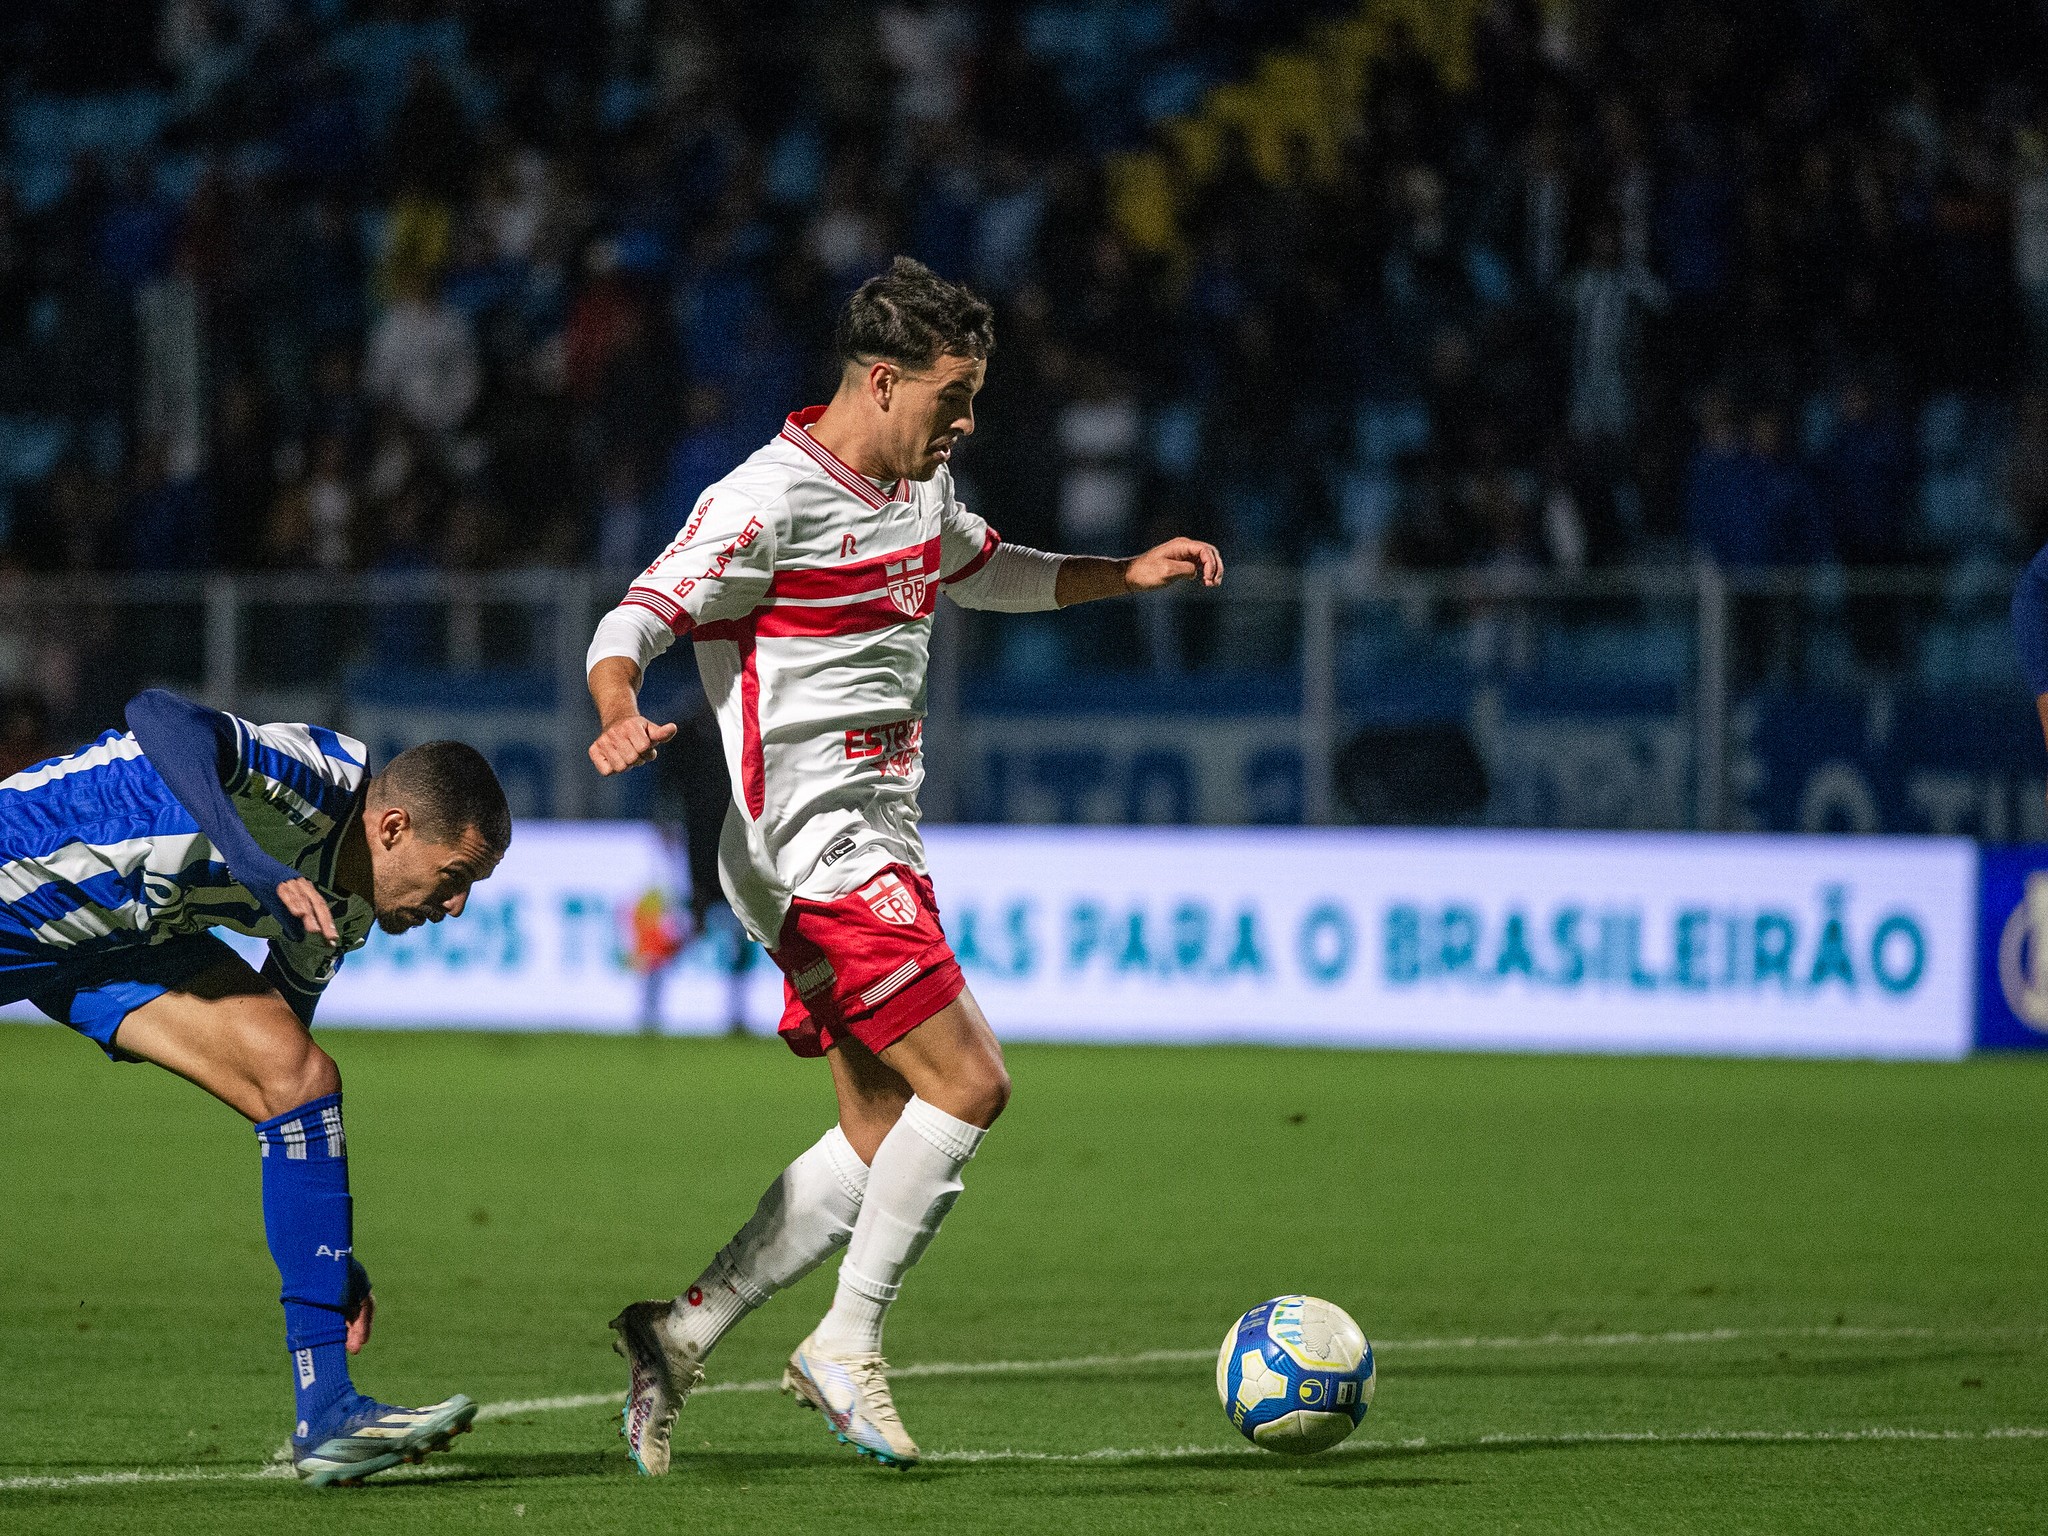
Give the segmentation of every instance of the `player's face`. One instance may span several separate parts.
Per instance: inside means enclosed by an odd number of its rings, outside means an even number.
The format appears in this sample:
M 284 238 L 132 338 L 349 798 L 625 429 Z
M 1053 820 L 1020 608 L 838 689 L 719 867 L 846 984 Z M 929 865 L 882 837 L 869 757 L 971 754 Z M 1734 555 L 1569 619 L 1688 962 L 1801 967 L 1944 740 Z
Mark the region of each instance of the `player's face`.
M 408 824 L 386 847 L 373 844 L 374 892 L 373 903 L 379 928 L 394 935 L 462 913 L 472 885 L 489 876 L 501 858 L 474 829 L 467 829 L 449 844 L 429 841 Z
M 957 440 L 974 432 L 973 400 L 985 381 L 986 360 L 942 354 L 928 371 L 898 376 L 889 414 L 896 425 L 895 456 L 899 473 L 914 481 L 930 480 L 940 465 L 949 462 Z

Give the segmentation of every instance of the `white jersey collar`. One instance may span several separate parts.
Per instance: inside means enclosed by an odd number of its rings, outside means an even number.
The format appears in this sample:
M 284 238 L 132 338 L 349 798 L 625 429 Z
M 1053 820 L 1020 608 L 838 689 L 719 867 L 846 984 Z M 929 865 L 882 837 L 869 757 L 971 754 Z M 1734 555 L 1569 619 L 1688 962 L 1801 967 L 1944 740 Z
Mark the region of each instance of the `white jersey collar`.
M 890 493 L 901 487 L 893 482 L 886 490 L 875 481 L 855 470 L 818 442 L 811 434 L 810 427 L 823 416 L 828 407 L 820 405 L 802 409 L 789 415 L 780 435 L 806 453 L 833 479 L 872 507 L 880 508 L 896 498 Z

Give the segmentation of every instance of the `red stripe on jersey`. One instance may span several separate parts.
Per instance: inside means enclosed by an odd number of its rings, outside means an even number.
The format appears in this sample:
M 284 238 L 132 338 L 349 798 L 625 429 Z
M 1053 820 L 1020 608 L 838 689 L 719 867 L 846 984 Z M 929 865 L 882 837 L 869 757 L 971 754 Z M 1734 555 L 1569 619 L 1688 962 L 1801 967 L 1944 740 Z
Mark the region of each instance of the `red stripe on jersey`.
M 742 722 L 741 779 L 745 802 L 749 815 L 758 820 L 765 810 L 765 769 L 760 718 L 760 689 L 757 664 L 757 649 L 751 623 L 740 621 L 746 633 L 736 636 L 741 664 L 740 679 Z
M 822 417 L 827 407 L 815 406 L 790 414 L 780 435 L 807 453 L 835 480 L 873 507 L 879 508 L 887 505 L 890 499 L 878 491 L 870 480 L 846 464 L 812 437 L 808 427 Z
M 670 599 L 661 594 L 642 589 L 630 589 L 620 606 L 638 606 L 652 613 L 670 628 L 671 632 L 680 637 L 690 632 L 693 622 L 688 614 Z
M 1001 542 L 1000 536 L 992 527 L 987 529 L 983 546 L 977 554 L 958 570 L 942 578 L 945 583 L 954 583 L 971 577 L 985 565 Z
M 938 582 L 929 580 L 919 592 L 904 592 L 905 599 L 914 605 L 908 608 L 884 594 L 857 602 L 817 607 L 778 605 L 757 611 L 750 621 L 761 636 L 775 638 L 840 636 L 870 632 L 927 617 L 935 608 Z M 700 639 L 705 633 L 701 628 L 695 632 Z
M 847 598 L 882 593 L 891 580 L 901 580 L 906 574 L 937 578 L 941 557 L 940 539 L 934 537 L 922 545 L 839 566 L 784 569 L 776 570 L 770 588 L 771 600 L 787 599 L 808 600 Z M 914 558 L 920 563 L 907 571 L 902 568 Z M 889 566 L 900 567 L 891 573 Z

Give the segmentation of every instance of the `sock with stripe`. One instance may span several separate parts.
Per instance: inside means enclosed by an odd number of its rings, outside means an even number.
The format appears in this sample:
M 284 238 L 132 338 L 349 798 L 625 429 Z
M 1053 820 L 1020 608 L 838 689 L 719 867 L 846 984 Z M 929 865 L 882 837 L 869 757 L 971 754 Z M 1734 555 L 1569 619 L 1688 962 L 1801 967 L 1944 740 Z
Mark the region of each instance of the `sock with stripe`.
M 877 1151 L 869 1173 L 866 1193 L 840 1270 L 833 1304 L 814 1335 L 820 1347 L 838 1355 L 879 1353 L 885 1314 L 899 1293 L 902 1277 L 923 1253 L 963 1187 L 959 1175 L 976 1150 L 986 1132 L 913 1096 Z
M 762 1196 L 753 1215 L 671 1308 L 671 1327 L 706 1353 L 739 1321 L 775 1293 L 798 1281 L 850 1240 L 870 1173 L 836 1124 L 823 1137 L 788 1166 Z
M 295 1439 L 314 1444 L 359 1405 L 346 1364 L 344 1316 L 352 1241 L 352 1211 L 340 1093 L 323 1096 L 254 1126 L 262 1154 L 262 1201 L 268 1245 L 279 1272 L 297 1408 Z

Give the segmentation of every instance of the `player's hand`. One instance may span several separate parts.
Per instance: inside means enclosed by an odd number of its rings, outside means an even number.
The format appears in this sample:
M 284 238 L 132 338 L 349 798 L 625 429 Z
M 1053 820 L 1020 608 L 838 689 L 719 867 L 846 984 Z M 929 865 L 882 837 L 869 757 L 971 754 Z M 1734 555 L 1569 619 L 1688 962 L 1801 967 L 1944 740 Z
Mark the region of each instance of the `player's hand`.
M 366 1293 L 354 1311 L 345 1315 L 347 1328 L 345 1343 L 347 1354 L 359 1354 L 371 1338 L 376 1307 L 373 1293 Z
M 284 907 L 301 922 L 308 938 L 317 937 L 330 946 L 339 946 L 339 937 L 333 916 L 324 897 L 310 880 L 301 877 L 283 882 L 278 886 L 279 898 Z
M 1157 590 L 1181 581 L 1198 580 L 1205 588 L 1221 585 L 1224 569 L 1219 551 L 1210 543 L 1179 536 L 1130 559 L 1123 572 L 1126 587 L 1133 592 Z
M 676 724 L 657 725 L 637 713 L 617 721 L 605 729 L 587 751 L 601 776 L 610 776 L 654 760 L 658 746 L 672 739 L 679 729 Z

